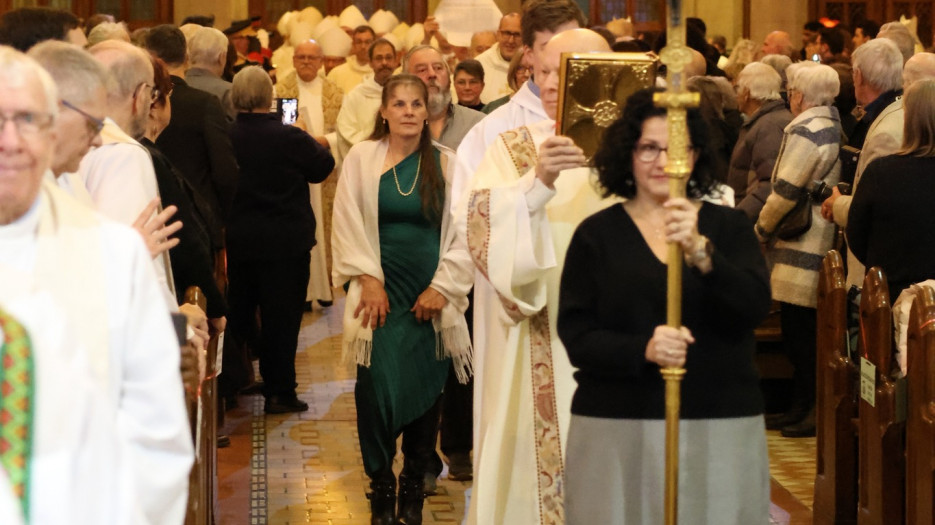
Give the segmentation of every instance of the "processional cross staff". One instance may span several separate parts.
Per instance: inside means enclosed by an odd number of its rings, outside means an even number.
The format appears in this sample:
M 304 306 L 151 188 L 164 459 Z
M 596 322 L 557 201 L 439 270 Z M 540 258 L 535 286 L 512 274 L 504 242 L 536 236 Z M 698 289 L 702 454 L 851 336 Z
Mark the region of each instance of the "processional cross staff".
M 687 127 L 687 108 L 697 106 L 701 100 L 699 94 L 686 91 L 682 71 L 691 62 L 692 54 L 685 44 L 685 29 L 681 0 L 667 0 L 667 44 L 660 54 L 660 59 L 667 67 L 667 91 L 654 94 L 655 105 L 667 108 L 667 131 L 669 140 L 665 172 L 669 179 L 669 198 L 685 197 L 687 180 L 691 172 L 689 161 L 689 135 Z M 686 369 L 679 367 L 664 367 L 660 370 L 665 382 L 666 435 L 665 450 L 665 525 L 676 525 L 678 505 L 679 419 L 680 405 L 680 384 Z M 676 328 L 681 327 L 682 285 L 682 271 L 683 255 L 679 243 L 669 242 L 667 257 L 667 325 Z

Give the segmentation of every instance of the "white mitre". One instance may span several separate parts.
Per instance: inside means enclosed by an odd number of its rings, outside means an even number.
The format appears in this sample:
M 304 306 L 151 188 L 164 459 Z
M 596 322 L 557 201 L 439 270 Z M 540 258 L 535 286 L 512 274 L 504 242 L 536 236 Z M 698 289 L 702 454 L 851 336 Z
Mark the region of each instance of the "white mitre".
M 298 17 L 299 21 L 307 23 L 312 27 L 314 27 L 323 20 L 323 16 L 320 11 L 313 7 L 310 6 L 305 8 L 300 11 Z
M 391 33 L 387 33 L 381 37 L 393 45 L 397 53 L 406 52 L 409 48 L 404 46 L 406 45 L 399 40 L 396 36 Z
M 287 40 L 291 32 L 292 25 L 296 19 L 299 11 L 287 11 L 282 15 L 277 24 L 277 30 L 283 38 Z
M 339 27 L 333 27 L 316 39 L 321 46 L 323 56 L 334 57 L 346 57 L 349 55 L 352 43 L 351 37 Z
M 405 22 L 401 22 L 392 30 L 392 34 L 399 38 L 401 42 L 406 41 L 407 36 L 410 26 Z
M 345 27 L 353 29 L 361 25 L 366 25 L 367 21 L 359 9 L 355 5 L 350 5 L 342 11 L 339 17 L 339 24 L 341 27 Z
M 294 48 L 300 44 L 313 38 L 312 33 L 313 27 L 308 22 L 298 21 L 292 24 L 292 31 L 289 40 L 290 45 Z
M 369 23 L 377 36 L 382 36 L 385 34 L 392 32 L 399 23 L 398 18 L 392 12 L 380 9 L 371 16 Z
M 312 37 L 319 40 L 322 35 L 331 29 L 336 28 L 340 28 L 337 16 L 333 15 L 326 17 L 318 24 L 314 28 L 312 32 Z

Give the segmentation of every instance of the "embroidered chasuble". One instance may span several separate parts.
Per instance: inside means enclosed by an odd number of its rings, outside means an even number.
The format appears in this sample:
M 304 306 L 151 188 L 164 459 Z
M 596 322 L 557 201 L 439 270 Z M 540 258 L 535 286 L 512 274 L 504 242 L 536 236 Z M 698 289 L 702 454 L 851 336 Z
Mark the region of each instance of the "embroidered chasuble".
M 30 455 L 32 446 L 34 383 L 34 362 L 29 338 L 23 326 L 15 319 L 0 308 L 0 329 L 3 339 L 0 348 L 0 464 L 8 477 L 14 494 L 19 500 L 23 516 L 27 522 L 29 518 Z
M 559 281 L 567 246 L 580 221 L 618 200 L 603 200 L 593 188 L 593 173 L 588 167 L 563 171 L 551 191 L 536 179 L 534 171 L 538 148 L 547 137 L 554 135 L 554 121 L 547 120 L 502 133 L 487 151 L 472 181 L 472 190 L 463 198 L 456 213 L 457 238 L 454 249 L 468 251 L 476 266 L 474 335 L 475 353 L 474 450 L 475 475 L 467 523 L 563 524 L 563 453 L 575 385 L 569 360 L 556 332 Z M 464 253 L 450 252 L 452 258 L 464 257 Z

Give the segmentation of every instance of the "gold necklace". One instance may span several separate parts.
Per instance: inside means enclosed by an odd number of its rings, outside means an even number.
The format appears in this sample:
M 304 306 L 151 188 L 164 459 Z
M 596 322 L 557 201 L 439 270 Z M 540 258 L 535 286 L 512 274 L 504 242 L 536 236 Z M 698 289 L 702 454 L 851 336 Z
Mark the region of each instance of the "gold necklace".
M 416 186 L 421 168 L 421 155 L 420 153 L 417 166 L 417 170 L 412 186 L 409 191 L 404 193 L 401 189 L 396 170 L 396 166 L 395 163 L 392 169 L 398 193 L 402 196 L 406 197 L 412 194 Z

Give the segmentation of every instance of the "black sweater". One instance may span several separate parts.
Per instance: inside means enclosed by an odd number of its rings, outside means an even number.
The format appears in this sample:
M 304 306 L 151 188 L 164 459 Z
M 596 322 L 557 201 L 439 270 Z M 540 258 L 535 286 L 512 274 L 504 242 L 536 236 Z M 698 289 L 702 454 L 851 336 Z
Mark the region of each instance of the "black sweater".
M 666 323 L 666 265 L 657 259 L 622 206 L 616 205 L 590 216 L 579 226 L 569 246 L 562 275 L 557 331 L 575 368 L 578 387 L 573 399 L 572 414 L 595 417 L 626 419 L 664 419 L 664 384 L 657 364 L 645 360 L 645 349 L 656 326 Z M 755 349 L 754 328 L 765 318 L 771 303 L 767 269 L 749 221 L 741 211 L 705 203 L 699 211 L 699 231 L 710 238 L 714 247 L 712 271 L 706 276 L 686 267 L 683 271 L 682 323 L 691 331 L 697 342 L 689 347 L 682 386 L 681 417 L 691 419 L 742 417 L 763 413 L 763 404 L 753 360 Z
M 239 113 L 230 134 L 240 168 L 240 178 L 227 228 L 227 247 L 229 256 L 246 260 L 266 260 L 284 257 L 295 257 L 309 251 L 316 242 L 314 235 L 316 224 L 310 203 L 307 183 L 319 183 L 325 180 L 334 168 L 335 162 L 330 153 L 303 131 L 292 126 L 283 125 L 277 114 Z
M 896 299 L 899 293 L 913 283 L 935 278 L 935 214 L 931 203 L 935 194 L 935 157 L 918 157 L 894 155 L 874 160 L 865 170 L 850 205 L 846 232 L 849 246 L 856 257 L 867 267 L 880 266 L 887 275 L 892 302 Z

